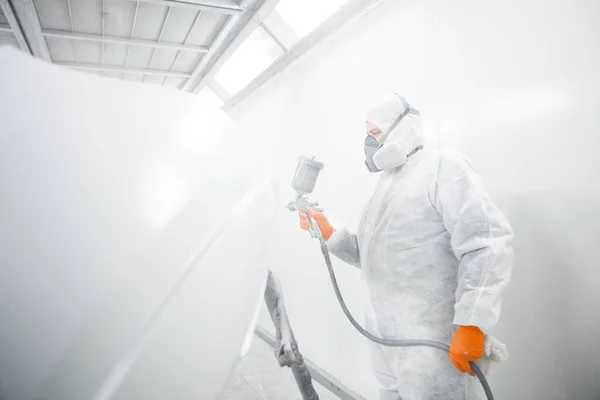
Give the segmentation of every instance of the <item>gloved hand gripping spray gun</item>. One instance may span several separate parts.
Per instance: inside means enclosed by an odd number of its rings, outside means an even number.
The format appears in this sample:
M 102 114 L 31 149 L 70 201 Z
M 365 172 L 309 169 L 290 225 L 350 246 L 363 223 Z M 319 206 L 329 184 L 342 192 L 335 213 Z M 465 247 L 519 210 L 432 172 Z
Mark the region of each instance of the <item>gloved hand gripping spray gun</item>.
M 310 226 L 309 230 L 311 237 L 319 239 L 320 242 L 325 243 L 323 237 L 322 233 L 317 223 L 309 214 L 310 209 L 320 212 L 324 211 L 318 207 L 318 203 L 312 203 L 304 196 L 313 192 L 320 171 L 325 167 L 323 163 L 315 160 L 315 156 L 299 156 L 298 165 L 292 183 L 292 188 L 296 191 L 297 195 L 295 201 L 290 202 L 287 207 L 291 211 L 299 211 L 307 214 L 310 222 Z
M 426 346 L 437 348 L 448 353 L 450 350 L 450 346 L 444 343 L 429 340 L 411 339 L 396 340 L 394 339 L 386 339 L 374 336 L 363 328 L 352 315 L 346 305 L 341 295 L 333 269 L 331 260 L 328 248 L 321 231 L 317 223 L 309 213 L 310 210 L 321 212 L 324 211 L 317 207 L 319 203 L 312 203 L 304 196 L 313 192 L 320 171 L 325 167 L 323 163 L 316 160 L 314 156 L 299 156 L 298 165 L 292 183 L 292 188 L 296 191 L 297 195 L 295 200 L 289 203 L 287 207 L 291 211 L 299 211 L 307 214 L 310 222 L 310 226 L 309 231 L 312 237 L 318 239 L 320 243 L 322 252 L 326 262 L 331 280 L 339 303 L 344 313 L 353 326 L 364 336 L 368 339 L 376 343 L 387 346 L 400 347 Z M 485 377 L 479 368 L 474 362 L 470 362 L 470 366 L 480 381 L 488 400 L 494 400 L 491 389 Z

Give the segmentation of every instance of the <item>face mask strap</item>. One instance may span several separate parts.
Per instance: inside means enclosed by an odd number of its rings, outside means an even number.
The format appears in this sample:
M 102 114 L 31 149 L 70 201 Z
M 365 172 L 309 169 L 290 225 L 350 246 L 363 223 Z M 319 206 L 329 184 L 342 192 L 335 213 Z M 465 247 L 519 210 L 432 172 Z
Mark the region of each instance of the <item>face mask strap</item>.
M 381 139 L 380 144 L 384 143 L 389 135 L 397 126 L 404 117 L 409 113 L 415 115 L 420 116 L 420 112 L 410 106 L 406 100 L 401 96 L 396 93 L 395 95 L 399 98 L 405 111 L 401 113 L 392 124 L 391 126 Z
M 412 151 L 412 152 L 407 155 L 407 158 L 410 157 L 419 151 L 423 149 L 423 146 L 421 145 L 419 146 Z

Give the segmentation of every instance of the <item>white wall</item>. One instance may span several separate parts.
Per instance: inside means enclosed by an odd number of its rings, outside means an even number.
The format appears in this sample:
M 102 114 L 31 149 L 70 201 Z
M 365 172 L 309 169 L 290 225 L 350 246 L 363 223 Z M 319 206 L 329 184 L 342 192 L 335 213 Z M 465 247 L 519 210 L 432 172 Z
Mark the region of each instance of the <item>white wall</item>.
M 432 144 L 459 150 L 469 157 L 483 177 L 492 196 L 508 216 L 516 232 L 514 277 L 505 295 L 503 315 L 495 334 L 509 345 L 510 361 L 496 367 L 490 379 L 498 399 L 600 399 L 600 300 L 597 240 L 600 236 L 597 175 L 600 170 L 598 129 L 600 125 L 600 24 L 599 1 L 521 0 L 492 1 L 388 1 L 311 51 L 230 112 L 238 122 L 254 130 L 257 139 L 276 149 L 272 161 L 286 191 L 299 154 L 313 153 L 327 164 L 315 193 L 333 221 L 355 225 L 373 186 L 373 177 L 364 170 L 362 149 L 365 112 L 381 96 L 394 90 L 402 93 L 424 114 Z M 290 213 L 283 218 L 271 267 L 279 274 L 301 352 L 369 399 L 377 398 L 375 382 L 370 373 L 364 340 L 348 325 L 335 299 L 317 244 L 297 228 L 297 218 Z M 359 271 L 336 262 L 342 289 L 354 313 L 360 315 Z M 260 323 L 270 329 L 271 323 L 264 314 Z
M 262 175 L 259 144 L 239 141 L 240 129 L 220 110 L 203 107 L 203 101 L 190 93 L 101 77 L 56 66 L 12 48 L 0 48 L 0 398 L 14 400 L 37 399 L 214 399 L 235 363 L 262 298 L 267 273 L 263 247 L 271 236 L 265 228 L 277 216 L 278 202 L 271 187 L 256 187 Z

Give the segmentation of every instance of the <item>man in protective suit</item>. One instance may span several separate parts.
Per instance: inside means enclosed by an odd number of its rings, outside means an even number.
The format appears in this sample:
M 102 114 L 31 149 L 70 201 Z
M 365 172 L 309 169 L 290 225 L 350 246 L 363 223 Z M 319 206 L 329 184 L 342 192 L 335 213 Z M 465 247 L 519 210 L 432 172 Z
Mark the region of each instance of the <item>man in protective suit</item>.
M 419 113 L 401 96 L 395 94 L 386 97 L 369 112 L 366 125 L 365 162 L 369 171 L 382 173 L 374 193 L 363 213 L 357 233 L 332 227 L 322 212 L 311 211 L 311 215 L 319 225 L 331 252 L 342 260 L 361 269 L 361 278 L 366 297 L 366 328 L 372 334 L 391 339 L 428 339 L 452 344 L 448 355 L 435 348 L 421 347 L 387 347 L 369 342 L 373 370 L 380 385 L 380 400 L 431 400 L 438 399 L 471 400 L 486 398 L 479 382 L 466 374 L 473 375 L 469 362 L 480 358 L 484 351 L 484 335 L 495 326 L 499 318 L 501 293 L 509 281 L 512 267 L 512 229 L 502 212 L 492 203 L 477 174 L 465 158 L 450 151 L 424 149 L 422 120 Z M 300 213 L 302 229 L 308 229 L 310 225 L 307 215 Z

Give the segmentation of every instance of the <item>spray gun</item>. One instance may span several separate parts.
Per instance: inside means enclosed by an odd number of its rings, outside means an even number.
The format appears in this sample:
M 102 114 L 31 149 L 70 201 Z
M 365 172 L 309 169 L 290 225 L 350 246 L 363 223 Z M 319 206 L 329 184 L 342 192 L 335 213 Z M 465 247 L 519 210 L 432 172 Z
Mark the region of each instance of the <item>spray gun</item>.
M 298 165 L 292 181 L 292 187 L 297 193 L 296 199 L 288 204 L 287 208 L 291 211 L 300 211 L 308 215 L 311 224 L 309 230 L 310 234 L 314 238 L 322 239 L 322 233 L 314 219 L 307 213 L 311 210 L 322 212 L 323 210 L 318 207 L 318 203 L 309 201 L 305 196 L 313 191 L 320 172 L 324 167 L 323 163 L 316 160 L 314 156 L 299 156 Z

